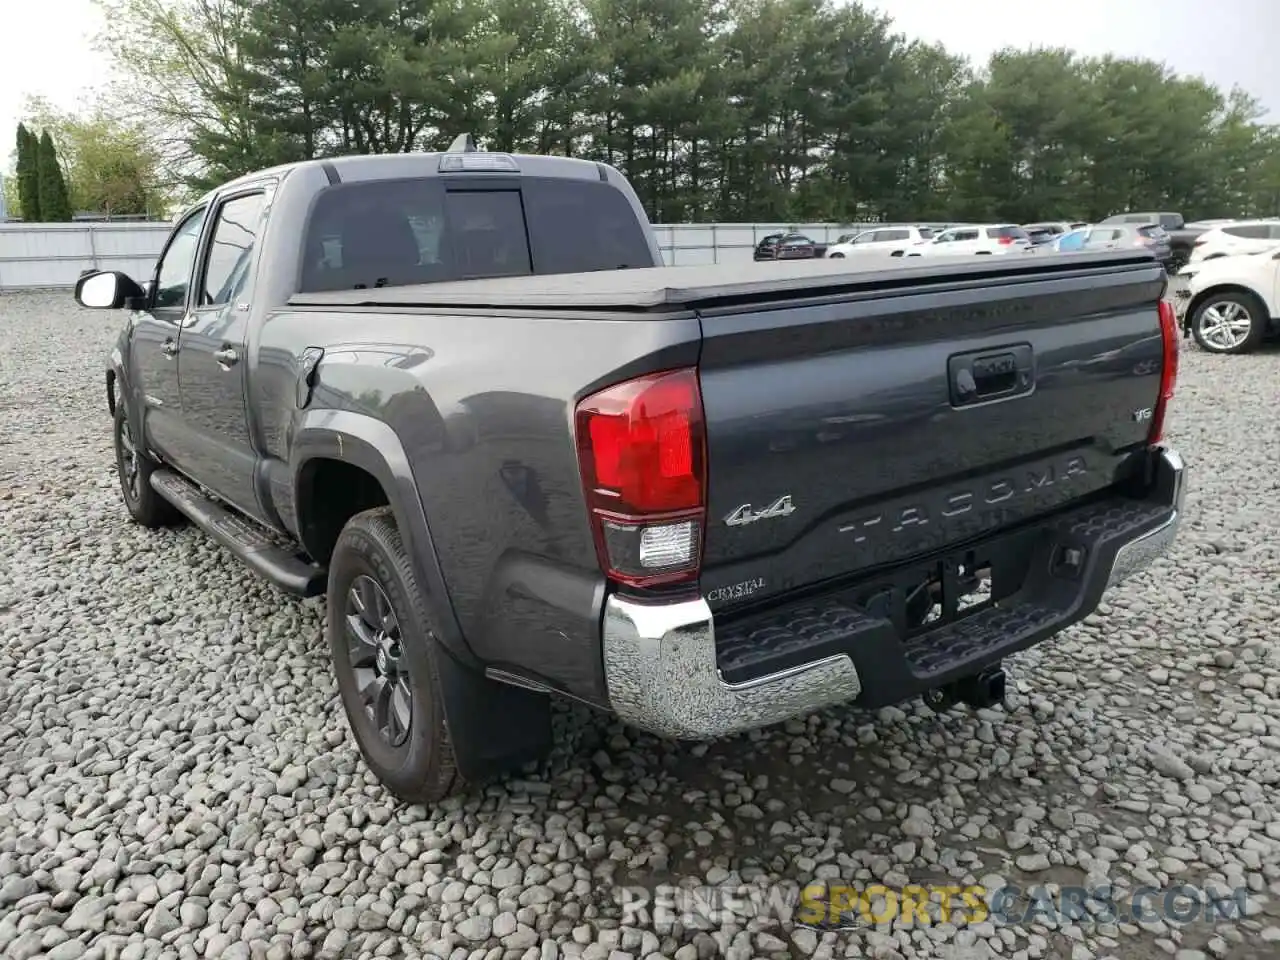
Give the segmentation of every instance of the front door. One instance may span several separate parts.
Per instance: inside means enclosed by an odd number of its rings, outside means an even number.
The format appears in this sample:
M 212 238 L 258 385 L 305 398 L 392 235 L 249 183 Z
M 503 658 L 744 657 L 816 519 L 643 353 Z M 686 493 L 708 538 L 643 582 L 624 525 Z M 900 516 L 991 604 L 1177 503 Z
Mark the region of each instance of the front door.
M 157 263 L 148 307 L 134 314 L 130 361 L 135 396 L 140 399 L 141 433 L 144 444 L 167 460 L 172 460 L 180 449 L 183 427 L 178 372 L 178 341 L 182 322 L 187 310 L 189 287 L 205 212 L 203 208 L 190 212 L 172 231 Z
M 255 482 L 257 454 L 252 440 L 246 406 L 247 332 L 260 232 L 267 194 L 262 187 L 222 198 L 212 213 L 214 220 L 198 271 L 192 309 L 180 329 L 178 371 L 184 427 L 180 464 L 212 491 L 250 516 L 262 518 Z

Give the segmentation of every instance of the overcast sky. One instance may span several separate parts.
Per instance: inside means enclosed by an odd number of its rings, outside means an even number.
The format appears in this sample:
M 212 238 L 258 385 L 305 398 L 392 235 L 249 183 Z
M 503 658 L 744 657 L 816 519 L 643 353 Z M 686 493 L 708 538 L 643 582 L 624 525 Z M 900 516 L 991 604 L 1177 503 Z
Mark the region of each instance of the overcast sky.
M 1280 35 L 1280 0 L 1217 0 L 1208 4 L 1195 0 L 1068 0 L 1058 3 L 1041 0 L 871 0 L 868 4 L 892 16 L 900 32 L 942 44 L 981 63 L 999 47 L 1065 46 L 1086 54 L 1114 53 L 1162 60 L 1179 72 L 1201 75 L 1226 90 L 1236 83 L 1263 101 L 1273 120 L 1280 121 L 1280 70 L 1275 67 L 1276 42 Z M 102 21 L 92 0 L 9 0 L 3 13 L 4 51 L 0 58 L 0 166 L 12 148 L 13 134 L 26 94 L 43 95 L 61 107 L 74 107 L 80 98 L 106 77 L 106 63 L 90 44 Z

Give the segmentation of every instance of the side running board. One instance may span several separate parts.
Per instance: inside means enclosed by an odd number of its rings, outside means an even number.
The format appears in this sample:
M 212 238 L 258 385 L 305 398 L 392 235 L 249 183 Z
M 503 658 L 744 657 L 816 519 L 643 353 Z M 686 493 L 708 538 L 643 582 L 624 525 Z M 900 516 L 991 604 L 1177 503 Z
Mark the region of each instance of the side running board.
M 299 554 L 297 545 L 280 540 L 270 532 L 205 495 L 198 487 L 173 471 L 158 468 L 151 476 L 151 484 L 157 493 L 259 575 L 287 593 L 307 598 L 323 594 L 327 586 L 327 571 Z

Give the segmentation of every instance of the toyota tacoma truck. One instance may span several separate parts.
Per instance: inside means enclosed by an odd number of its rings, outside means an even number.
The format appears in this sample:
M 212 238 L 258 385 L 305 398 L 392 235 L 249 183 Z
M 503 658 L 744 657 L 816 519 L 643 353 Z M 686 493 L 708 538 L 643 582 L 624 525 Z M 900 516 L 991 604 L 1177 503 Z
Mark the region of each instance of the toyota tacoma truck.
M 179 217 L 146 282 L 105 270 L 78 279 L 79 304 L 129 312 L 104 374 L 122 497 L 132 519 L 148 528 L 186 519 L 288 594 L 326 597 L 326 637 L 349 726 L 370 769 L 399 798 L 426 803 L 540 757 L 550 744 L 550 697 L 571 697 L 663 737 L 706 740 L 843 703 L 872 707 L 924 695 L 936 708 L 1001 700 L 1004 658 L 1054 635 L 1094 611 L 1105 591 L 1167 549 L 1179 524 L 1185 467 L 1163 432 L 1177 371 L 1178 340 L 1162 267 L 1143 251 L 883 264 L 859 272 L 846 261 L 812 260 L 761 273 L 745 265 L 665 267 L 635 192 L 616 169 L 586 160 L 483 152 L 464 136 L 446 152 L 308 161 L 251 174 L 214 190 Z

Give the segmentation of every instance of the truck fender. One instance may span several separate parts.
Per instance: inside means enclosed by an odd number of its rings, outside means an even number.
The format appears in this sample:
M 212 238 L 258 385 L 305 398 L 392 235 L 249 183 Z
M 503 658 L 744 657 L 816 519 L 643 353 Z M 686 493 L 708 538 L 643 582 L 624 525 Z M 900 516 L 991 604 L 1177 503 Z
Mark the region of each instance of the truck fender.
M 127 399 L 127 378 L 125 374 L 121 350 L 118 345 L 113 347 L 109 355 L 105 371 L 105 383 L 107 391 L 107 403 L 108 411 L 114 418 L 117 402 L 117 394 L 122 402 Z
M 456 659 L 479 670 L 484 668 L 466 643 L 448 592 L 415 478 L 402 444 L 393 429 L 383 421 L 359 412 L 318 409 L 306 411 L 291 443 L 290 471 L 295 503 L 300 486 L 301 471 L 309 460 L 323 458 L 347 462 L 364 470 L 378 480 L 387 496 L 416 575 L 429 596 L 441 643 Z
M 106 402 L 109 414 L 114 418 L 117 405 L 125 404 L 128 419 L 135 425 L 141 425 L 143 421 L 140 397 L 136 396 L 131 383 L 128 366 L 124 359 L 124 354 L 120 346 L 116 345 L 112 347 L 105 369 Z
M 386 494 L 415 571 L 429 598 L 441 648 L 436 659 L 446 723 L 453 742 L 455 761 L 464 779 L 474 784 L 542 757 L 551 747 L 550 699 L 544 694 L 493 681 L 484 675 L 484 665 L 467 646 L 450 599 L 415 479 L 399 438 L 387 423 L 353 411 L 308 410 L 292 441 L 291 476 L 296 497 L 301 468 L 310 459 L 321 457 L 352 463 L 377 478 Z

